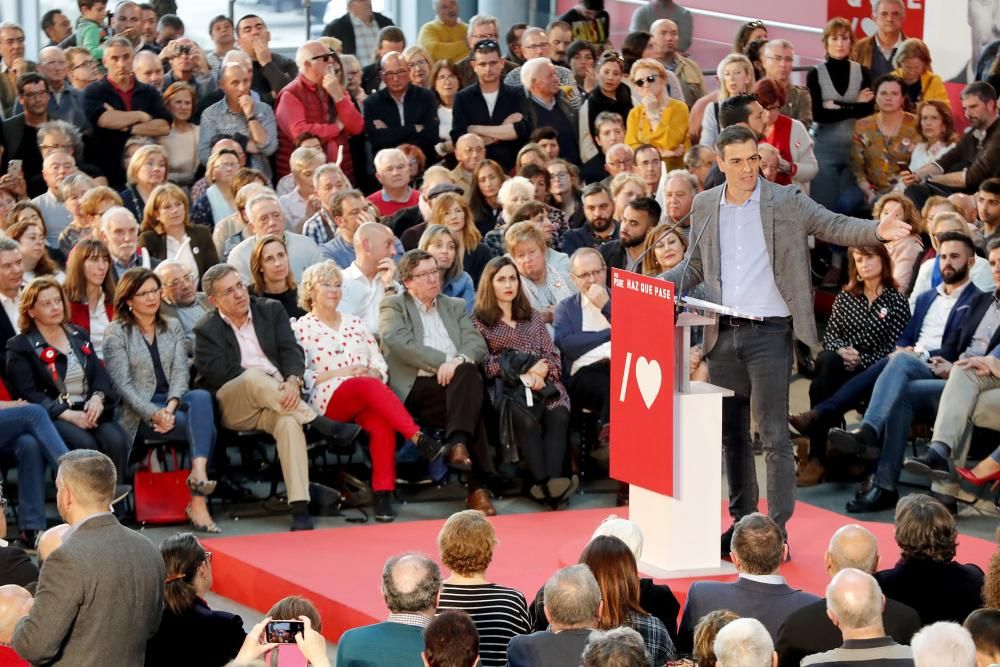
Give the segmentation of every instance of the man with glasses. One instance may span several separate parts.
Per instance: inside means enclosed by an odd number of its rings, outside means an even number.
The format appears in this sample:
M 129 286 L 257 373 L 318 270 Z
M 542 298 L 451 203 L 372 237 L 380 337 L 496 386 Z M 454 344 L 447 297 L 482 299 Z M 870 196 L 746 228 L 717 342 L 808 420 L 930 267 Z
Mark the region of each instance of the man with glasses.
M 207 163 L 212 149 L 212 139 L 220 134 L 233 135 L 240 134 L 249 138 L 246 149 L 251 167 L 258 169 L 270 180 L 271 172 L 269 157 L 278 149 L 278 136 L 274 112 L 270 106 L 262 101 L 255 101 L 250 94 L 252 85 L 250 72 L 241 64 L 230 62 L 224 64 L 221 73 L 221 88 L 225 98 L 207 107 L 202 113 L 200 129 L 199 156 L 203 163 Z
M 274 437 L 292 516 L 291 531 L 312 530 L 314 525 L 308 510 L 311 486 L 320 491 L 330 491 L 310 481 L 305 427 L 325 437 L 336 450 L 352 447 L 361 430 L 358 425 L 335 422 L 317 413 L 302 397 L 305 367 L 302 349 L 297 343 L 284 307 L 276 301 L 251 297 L 236 268 L 228 264 L 218 264 L 207 270 L 202 279 L 204 289 L 215 310 L 196 325 L 194 364 L 197 374 L 197 385 L 215 393 L 224 426 L 235 431 L 262 430 Z
M 699 65 L 693 60 L 684 56 L 679 52 L 680 34 L 677 23 L 669 19 L 659 19 L 653 22 L 650 30 L 651 36 L 650 43 L 658 52 L 656 57 L 668 70 L 676 75 L 683 89 L 685 103 L 690 107 L 705 94 L 705 82 Z
M 601 253 L 593 247 L 582 247 L 572 253 L 570 260 L 571 278 L 579 292 L 557 304 L 554 315 L 554 341 L 563 356 L 563 377 L 575 411 L 586 409 L 597 417 L 599 432 L 599 450 L 607 455 L 610 432 L 610 358 L 611 314 L 610 293 L 606 285 L 608 271 Z
M 478 43 L 491 40 L 499 44 L 499 29 L 497 20 L 494 16 L 476 15 L 470 19 L 467 38 L 467 43 L 470 50 L 469 55 L 455 63 L 455 69 L 463 89 L 476 81 L 477 74 L 473 66 L 474 48 Z M 501 60 L 502 64 L 501 79 L 518 66 L 508 60 Z
M 325 147 L 326 162 L 340 163 L 347 174 L 353 173 L 350 151 L 346 149 L 346 136 L 355 136 L 363 130 L 363 119 L 344 88 L 341 67 L 334 53 L 318 41 L 307 41 L 295 52 L 299 75 L 278 94 L 275 110 L 278 133 L 277 169 L 279 176 L 289 172 L 288 160 L 295 147 L 295 139 L 304 132 L 314 134 Z M 364 165 L 358 165 L 360 171 Z
M 497 162 L 506 173 L 513 169 L 519 147 L 526 142 L 532 131 L 525 95 L 521 91 L 511 87 L 502 82 L 503 61 L 499 44 L 495 39 L 485 39 L 473 45 L 472 62 L 476 77 L 475 82 L 459 91 L 455 96 L 451 137 L 456 145 L 456 154 L 463 168 L 471 172 L 475 168 L 470 155 L 464 160 L 458 155 L 459 143 L 468 133 L 477 135 L 485 146 L 485 156 Z M 477 148 L 479 144 L 466 141 L 462 147 L 463 151 Z
M 526 61 L 536 58 L 549 58 L 551 53 L 551 44 L 549 38 L 543 29 L 535 27 L 530 27 L 523 32 L 521 41 L 522 51 Z M 565 89 L 574 91 L 570 100 L 572 107 L 578 109 L 582 104 L 582 98 L 575 94 L 577 83 L 572 70 L 563 66 L 555 65 L 556 73 L 559 82 L 559 86 Z M 523 85 L 521 77 L 522 65 L 505 74 L 503 80 L 505 84 L 513 88 L 518 88 Z
M 212 308 L 205 294 L 197 291 L 198 277 L 186 266 L 175 260 L 165 260 L 158 265 L 155 270 L 162 283 L 162 311 L 166 316 L 173 317 L 179 321 L 185 333 L 185 344 L 189 359 L 193 356 L 195 338 L 194 327 Z
M 401 53 L 393 51 L 383 56 L 380 63 L 381 78 L 384 83 L 384 87 L 366 98 L 363 104 L 365 134 L 374 153 L 406 143 L 416 144 L 422 151 L 429 161 L 436 159 L 435 145 L 439 142 L 439 131 L 438 104 L 436 94 L 431 90 L 411 84 L 408 62 Z
M 323 35 L 340 39 L 342 46 L 342 53 L 355 55 L 363 68 L 373 63 L 373 55 L 378 42 L 378 35 L 382 28 L 394 25 L 391 19 L 373 10 L 371 0 L 348 0 L 346 13 L 325 26 Z
M 171 117 L 164 104 L 160 93 L 152 87 L 136 81 L 133 75 L 133 45 L 126 39 L 116 36 L 108 40 L 104 45 L 103 61 L 108 75 L 88 87 L 84 94 L 84 109 L 90 123 L 94 128 L 94 145 L 101 148 L 92 159 L 103 172 L 112 188 L 123 189 L 125 185 L 125 172 L 122 160 L 125 144 L 131 135 L 154 137 L 164 136 L 170 133 L 169 121 Z
M 0 117 L 9 118 L 12 114 L 13 106 L 18 96 L 17 83 L 18 75 L 35 71 L 35 63 L 29 60 L 25 60 L 25 35 L 23 29 L 14 22 L 2 22 L 0 26 Z
M 277 53 L 273 53 L 269 47 L 270 33 L 264 21 L 257 15 L 244 15 L 237 23 L 237 43 L 240 49 L 249 55 L 252 61 L 252 79 L 251 88 L 258 93 L 265 104 L 273 107 L 277 93 L 297 76 L 298 70 L 294 61 Z
M 31 72 L 22 75 L 17 81 L 18 103 L 23 110 L 3 122 L 3 135 L 6 139 L 7 146 L 2 157 L 5 168 L 11 159 L 22 160 L 22 173 L 29 182 L 28 195 L 34 197 L 45 191 L 31 177 L 41 172 L 42 158 L 37 143 L 37 128 L 49 120 L 49 103 L 50 97 L 46 81 L 39 73 Z
M 621 173 L 631 173 L 635 171 L 635 153 L 631 147 L 624 143 L 616 143 L 608 149 L 605 155 L 604 168 L 606 173 L 606 177 L 599 181 L 610 188 L 611 183 L 616 176 Z
M 411 250 L 404 254 L 398 266 L 400 280 L 406 289 L 403 293 L 384 297 L 380 307 L 380 339 L 389 367 L 389 384 L 408 410 L 424 428 L 444 428 L 449 449 L 447 460 L 450 466 L 468 472 L 467 507 L 492 515 L 497 514 L 485 485 L 496 473 L 491 460 L 481 412 L 484 396 L 483 380 L 477 366 L 487 352 L 486 344 L 474 326 L 462 299 L 441 295 L 441 273 L 433 256 L 422 250 Z
M 39 53 L 39 61 L 37 65 L 37 71 L 44 79 L 47 85 L 49 95 L 48 112 L 50 118 L 64 120 L 75 125 L 85 132 L 89 126 L 83 108 L 83 96 L 81 92 L 73 88 L 67 83 L 68 69 L 68 63 L 63 50 L 57 47 L 45 47 Z M 15 104 L 14 113 L 20 113 L 24 108 L 22 103 L 19 99 Z
M 796 189 L 772 184 L 759 176 L 758 133 L 745 126 L 726 127 L 716 140 L 717 163 L 725 178 L 724 185 L 697 195 L 692 208 L 691 239 L 685 261 L 663 275 L 681 295 L 703 281 L 707 300 L 735 309 L 740 315 L 721 318 L 716 325 L 705 326 L 704 351 L 713 383 L 735 392 L 723 402 L 723 442 L 729 487 L 730 511 L 734 523 L 757 510 L 758 488 L 749 431 L 751 404 L 763 439 L 767 472 L 768 513 L 788 540 L 785 527 L 795 508 L 796 469 L 787 422 L 793 339 L 818 347 L 809 265 L 807 236 L 813 235 L 822 240 L 844 246 L 870 246 L 902 238 L 910 232 L 909 224 L 891 219 L 880 222 L 852 218 L 827 211 Z M 728 528 L 720 543 L 722 555 L 731 552 L 733 527 Z
M 69 83 L 74 89 L 82 93 L 86 87 L 100 78 L 97 62 L 88 50 L 82 47 L 70 47 L 64 51 L 67 61 Z
M 613 219 L 614 203 L 609 188 L 601 183 L 593 183 L 585 187 L 581 195 L 582 206 L 586 222 L 580 227 L 570 230 L 563 235 L 559 247 L 560 251 L 571 256 L 579 249 L 585 247 L 596 248 L 605 243 L 619 238 L 619 224 Z M 550 171 L 552 178 L 569 178 L 569 173 L 564 170 Z
M 812 107 L 811 96 L 807 88 L 791 83 L 790 79 L 794 64 L 794 48 L 790 41 L 780 39 L 767 41 L 763 51 L 763 65 L 767 77 L 777 83 L 784 90 L 786 97 L 786 104 L 780 109 L 781 113 L 799 121 L 807 128 L 812 126 Z

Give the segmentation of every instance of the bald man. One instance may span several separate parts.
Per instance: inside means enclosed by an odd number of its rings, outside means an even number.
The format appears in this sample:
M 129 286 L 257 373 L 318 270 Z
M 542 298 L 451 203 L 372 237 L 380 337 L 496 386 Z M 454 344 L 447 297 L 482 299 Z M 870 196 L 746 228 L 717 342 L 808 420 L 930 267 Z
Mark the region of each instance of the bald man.
M 799 665 L 801 660 L 807 656 L 836 649 L 842 645 L 842 632 L 827 614 L 827 600 L 822 600 L 801 608 L 788 617 L 778 633 L 776 647 L 780 665 Z M 832 579 L 840 572 L 850 569 L 870 575 L 877 570 L 880 562 L 877 539 L 869 530 L 857 524 L 848 524 L 838 529 L 831 538 L 825 557 L 826 570 Z M 886 599 L 881 621 L 883 632 L 898 644 L 909 644 L 911 638 L 921 627 L 920 617 L 913 608 L 890 599 Z
M 43 532 L 38 541 L 37 550 L 39 565 L 41 566 L 53 551 L 59 548 L 70 531 L 71 527 L 69 524 L 63 523 L 50 528 Z
M 681 54 L 679 50 L 680 38 L 680 32 L 677 23 L 670 19 L 658 19 L 651 24 L 650 31 L 650 44 L 657 52 L 656 57 L 667 69 L 675 74 L 680 82 L 683 90 L 685 103 L 690 107 L 706 92 L 705 83 L 700 66 L 693 60 Z
M 352 238 L 356 258 L 342 273 L 342 297 L 338 310 L 355 316 L 363 320 L 370 331 L 375 332 L 379 331 L 379 308 L 384 296 L 395 294 L 403 288 L 396 278 L 397 268 L 394 259 L 397 253 L 396 239 L 388 227 L 378 222 L 365 222 L 358 227 Z
M 876 580 L 869 574 L 853 568 L 846 568 L 836 574 L 827 589 L 827 614 L 831 621 L 842 633 L 843 643 L 840 647 L 806 657 L 801 663 L 801 667 L 827 665 L 832 667 L 845 664 L 884 665 L 906 665 L 913 655 L 909 646 L 899 644 L 885 634 L 882 617 L 885 598 Z
M 486 156 L 486 149 L 484 141 L 479 135 L 472 133 L 466 133 L 459 137 L 455 145 L 455 156 L 458 164 L 451 172 L 453 181 L 462 187 L 467 198 L 470 194 L 474 169 Z
M 32 594 L 25 588 L 12 584 L 0 586 L 0 645 L 9 646 L 17 621 L 28 613 L 33 603 Z
M 434 617 L 440 593 L 441 577 L 438 565 L 425 556 L 418 554 L 406 554 L 392 557 L 385 564 L 382 575 L 382 592 L 390 613 L 386 621 L 350 630 L 343 635 L 338 646 L 337 667 L 360 667 L 364 665 L 421 664 L 420 653 L 424 650 L 423 631 Z
M 152 86 L 158 91 L 162 91 L 164 87 L 165 77 L 165 71 L 159 56 L 150 51 L 142 50 L 137 53 L 133 60 L 133 67 L 135 78 L 140 82 Z

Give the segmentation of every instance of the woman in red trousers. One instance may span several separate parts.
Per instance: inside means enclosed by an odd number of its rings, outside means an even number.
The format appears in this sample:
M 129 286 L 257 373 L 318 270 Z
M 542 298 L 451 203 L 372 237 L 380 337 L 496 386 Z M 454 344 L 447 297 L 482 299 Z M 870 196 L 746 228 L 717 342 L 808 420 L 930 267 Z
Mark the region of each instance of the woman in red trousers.
M 306 370 L 304 379 L 311 405 L 319 412 L 338 421 L 354 421 L 369 435 L 372 469 L 372 487 L 375 492 L 374 514 L 377 521 L 391 522 L 396 516 L 390 499 L 395 488 L 396 433 L 412 441 L 425 458 L 431 461 L 440 455 L 445 446 L 422 432 L 397 396 L 387 385 L 387 365 L 373 336 L 358 317 L 336 311 L 342 297 L 342 275 L 336 264 L 328 260 L 311 266 L 304 272 L 299 290 L 300 306 L 309 313 L 291 323 L 296 337 L 305 354 Z

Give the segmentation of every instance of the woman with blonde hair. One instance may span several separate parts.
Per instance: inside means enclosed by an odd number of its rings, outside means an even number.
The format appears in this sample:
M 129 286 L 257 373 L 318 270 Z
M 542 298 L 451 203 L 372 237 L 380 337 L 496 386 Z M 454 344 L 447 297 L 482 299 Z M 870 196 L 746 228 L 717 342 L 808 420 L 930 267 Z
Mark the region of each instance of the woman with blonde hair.
M 714 667 L 718 664 L 714 649 L 715 639 L 721 629 L 733 621 L 740 618 L 736 613 L 726 609 L 722 609 L 710 612 L 701 618 L 695 627 L 693 637 L 693 656 L 697 667 Z
M 507 646 L 513 636 L 531 633 L 526 600 L 521 591 L 490 582 L 486 575 L 498 542 L 494 529 L 484 514 L 477 510 L 465 510 L 451 515 L 440 530 L 437 541 L 441 563 L 453 573 L 442 582 L 438 611 L 460 610 L 469 614 L 476 626 L 480 639 L 480 663 L 485 667 L 502 667 L 507 664 Z
M 240 158 L 236 151 L 231 149 L 221 149 L 211 154 L 206 164 L 205 179 L 210 185 L 203 195 L 194 202 L 191 211 L 191 222 L 213 228 L 216 223 L 235 213 L 236 209 L 232 184 L 235 176 L 240 169 Z
M 716 71 L 720 86 L 716 99 L 708 103 L 703 112 L 699 140 L 700 144 L 714 149 L 714 143 L 721 129 L 719 123 L 719 112 L 724 101 L 734 95 L 751 93 L 756 80 L 752 62 L 745 56 L 740 53 L 730 53 L 719 64 Z M 682 163 L 681 165 L 672 168 L 683 168 Z
M 475 301 L 475 288 L 472 280 L 468 273 L 463 270 L 463 258 L 459 251 L 461 244 L 454 232 L 444 225 L 429 225 L 421 236 L 418 247 L 432 255 L 437 262 L 438 269 L 441 274 L 441 294 L 462 299 L 466 302 L 467 311 L 471 314 Z
M 522 279 L 520 285 L 532 306 L 540 313 L 550 335 L 555 334 L 552 325 L 555 307 L 558 303 L 576 292 L 575 286 L 568 276 L 563 274 L 546 261 L 547 245 L 545 235 L 535 223 L 524 221 L 510 226 L 505 233 L 505 237 L 508 253 L 513 260 Z
M 200 165 L 198 149 L 200 133 L 200 127 L 191 121 L 196 109 L 198 100 L 197 91 L 188 83 L 178 81 L 171 84 L 163 93 L 163 102 L 172 115 L 170 134 L 157 138 L 158 143 L 167 151 L 169 168 L 167 178 L 169 182 L 188 188 L 194 181 L 194 177 Z
M 140 147 L 129 160 L 126 173 L 127 185 L 120 193 L 124 206 L 130 210 L 137 220 L 142 219 L 145 204 L 155 187 L 167 181 L 168 167 L 168 154 L 164 147 L 155 144 Z
M 930 50 L 922 40 L 914 38 L 904 40 L 896 49 L 891 63 L 896 69 L 891 73 L 904 82 L 904 94 L 912 107 L 926 101 L 934 100 L 947 104 L 951 104 L 941 77 L 932 71 L 932 63 Z
M 621 220 L 625 209 L 635 198 L 647 196 L 645 183 L 639 175 L 631 172 L 626 172 L 617 175 L 612 180 L 610 188 L 614 205 L 614 220 Z
M 418 45 L 412 45 L 403 50 L 403 56 L 408 64 L 411 84 L 417 86 L 424 88 L 432 88 L 432 80 L 430 76 L 431 65 L 432 59 L 426 50 L 422 47 Z
M 299 305 L 309 313 L 292 322 L 292 329 L 305 354 L 306 370 L 303 378 L 310 403 L 318 412 L 338 421 L 354 421 L 369 434 L 372 471 L 372 487 L 375 493 L 374 515 L 378 522 L 393 521 L 396 515 L 392 505 L 392 494 L 395 488 L 396 433 L 410 440 L 426 460 L 434 460 L 442 453 L 444 446 L 421 431 L 394 392 L 386 386 L 388 367 L 374 338 L 360 318 L 338 311 L 343 291 L 342 273 L 333 261 L 327 260 L 306 268 L 299 290 Z
M 650 144 L 659 149 L 661 157 L 667 164 L 669 169 L 683 168 L 683 155 L 691 145 L 688 135 L 688 110 L 682 99 L 672 99 L 667 92 L 666 84 L 667 70 L 659 61 L 651 58 L 644 58 L 634 62 L 629 76 L 641 102 L 629 111 L 626 124 L 625 143 L 634 149 L 643 144 Z
M 462 266 L 472 279 L 473 284 L 477 284 L 486 264 L 495 254 L 482 241 L 482 236 L 478 227 L 473 221 L 472 211 L 462 196 L 455 193 L 445 193 L 434 199 L 428 225 L 443 225 L 451 231 L 460 245 L 459 251 L 462 256 Z
M 199 277 L 209 268 L 219 262 L 211 231 L 202 225 L 192 225 L 189 214 L 189 199 L 180 187 L 172 183 L 166 183 L 153 190 L 145 206 L 138 244 L 148 250 L 151 257 L 161 261 L 168 259 L 179 261 L 191 273 Z
M 297 287 L 290 266 L 286 242 L 283 236 L 266 235 L 257 238 L 250 256 L 250 267 L 252 283 L 251 291 L 254 295 L 275 300 L 282 304 L 288 316 L 293 319 L 304 316 L 307 312 L 300 307 Z
M 657 276 L 680 263 L 686 253 L 688 241 L 678 229 L 664 234 L 673 224 L 661 223 L 652 229 L 647 235 L 643 245 L 643 252 L 647 253 L 643 260 L 642 271 L 645 276 Z
M 59 194 L 63 204 L 72 217 L 70 224 L 59 234 L 59 250 L 64 258 L 68 258 L 70 251 L 76 243 L 85 238 L 89 238 L 93 230 L 90 218 L 82 212 L 82 202 L 87 193 L 98 186 L 92 178 L 82 173 L 78 172 L 66 176 L 59 185 Z
M 521 147 L 518 152 L 515 163 L 515 168 L 518 173 L 524 167 L 529 164 L 535 164 L 543 168 L 547 166 L 549 159 L 548 154 L 540 144 L 533 142 L 529 142 Z

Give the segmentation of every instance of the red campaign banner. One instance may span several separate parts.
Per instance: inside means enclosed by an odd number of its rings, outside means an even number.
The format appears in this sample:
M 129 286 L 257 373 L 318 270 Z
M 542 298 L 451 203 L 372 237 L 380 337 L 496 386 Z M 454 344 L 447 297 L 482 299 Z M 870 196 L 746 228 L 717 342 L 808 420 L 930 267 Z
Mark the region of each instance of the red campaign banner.
M 828 20 L 839 16 L 850 21 L 858 38 L 873 35 L 877 29 L 873 16 L 873 7 L 878 0 L 828 0 Z M 924 30 L 924 6 L 927 0 L 904 0 L 906 9 L 902 29 L 904 36 L 922 39 Z
M 671 497 L 674 487 L 673 473 L 674 317 L 674 285 L 662 280 L 614 269 L 612 275 L 611 394 L 611 444 L 610 473 L 612 478 Z

